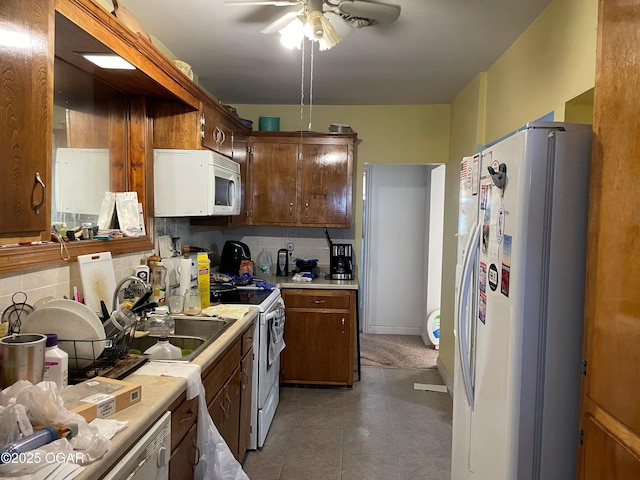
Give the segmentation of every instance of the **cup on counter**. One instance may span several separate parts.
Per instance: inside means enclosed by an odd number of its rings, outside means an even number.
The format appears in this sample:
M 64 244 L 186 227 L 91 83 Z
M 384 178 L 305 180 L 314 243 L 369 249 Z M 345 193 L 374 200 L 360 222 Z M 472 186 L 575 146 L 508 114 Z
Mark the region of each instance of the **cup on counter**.
M 0 339 L 0 387 L 3 388 L 7 387 L 19 380 L 28 380 L 33 384 L 37 384 L 43 380 L 46 344 L 47 335 L 37 334 L 15 334 Z
M 170 314 L 176 314 L 183 313 L 185 300 L 185 297 L 181 295 L 171 295 L 168 299 Z
M 197 315 L 201 313 L 202 309 L 201 294 L 198 288 L 195 287 L 188 290 L 185 294 L 184 298 L 184 302 L 183 313 L 187 315 Z

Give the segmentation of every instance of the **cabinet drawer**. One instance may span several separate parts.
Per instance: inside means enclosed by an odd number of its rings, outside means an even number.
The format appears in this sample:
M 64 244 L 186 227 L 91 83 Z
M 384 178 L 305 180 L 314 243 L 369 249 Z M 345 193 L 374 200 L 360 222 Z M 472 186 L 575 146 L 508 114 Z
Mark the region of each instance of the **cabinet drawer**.
M 325 292 L 316 290 L 309 290 L 308 292 L 291 294 L 284 293 L 284 298 L 286 309 L 294 308 L 342 309 L 347 310 L 350 308 L 350 296 L 349 292 L 340 292 L 336 294 L 334 290 Z
M 232 344 L 222 356 L 214 365 L 206 375 L 203 380 L 203 384 L 206 392 L 206 401 L 207 405 L 210 403 L 240 363 L 241 359 L 241 342 L 238 340 Z
M 198 396 L 190 400 L 182 402 L 176 409 L 172 411 L 171 422 L 171 451 L 173 452 L 197 420 L 198 408 Z
M 253 348 L 254 334 L 254 324 L 252 323 L 250 327 L 242 334 L 241 341 L 241 354 L 243 358 L 247 353 L 247 352 Z

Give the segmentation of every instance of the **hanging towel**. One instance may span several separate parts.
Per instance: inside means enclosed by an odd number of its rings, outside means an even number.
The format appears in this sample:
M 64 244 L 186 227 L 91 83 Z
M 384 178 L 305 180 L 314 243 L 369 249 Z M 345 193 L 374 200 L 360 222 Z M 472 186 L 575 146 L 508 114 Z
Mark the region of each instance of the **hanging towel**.
M 269 332 L 270 339 L 269 343 L 268 366 L 272 364 L 280 353 L 285 347 L 284 337 L 283 339 L 285 320 L 285 311 L 282 306 L 275 311 L 270 325 Z

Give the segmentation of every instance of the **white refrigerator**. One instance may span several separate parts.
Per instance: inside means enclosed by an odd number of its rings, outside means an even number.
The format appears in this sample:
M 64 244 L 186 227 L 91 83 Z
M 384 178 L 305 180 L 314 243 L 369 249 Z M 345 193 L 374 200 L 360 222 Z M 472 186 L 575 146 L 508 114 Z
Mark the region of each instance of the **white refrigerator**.
M 460 210 L 458 236 L 458 262 L 456 273 L 456 356 L 455 360 L 452 463 L 452 480 L 562 480 L 575 478 L 582 358 L 582 333 L 591 133 L 591 126 L 553 122 L 534 122 L 475 156 L 463 159 L 460 174 Z

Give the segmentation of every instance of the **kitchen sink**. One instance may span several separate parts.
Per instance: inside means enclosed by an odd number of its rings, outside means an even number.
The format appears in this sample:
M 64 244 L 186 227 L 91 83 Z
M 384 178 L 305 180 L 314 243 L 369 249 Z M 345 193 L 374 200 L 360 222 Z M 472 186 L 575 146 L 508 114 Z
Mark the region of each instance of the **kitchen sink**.
M 175 333 L 167 337 L 170 343 L 177 346 L 183 350 L 182 362 L 190 362 L 212 343 L 231 325 L 236 321 L 235 319 L 214 317 L 202 317 L 177 315 L 172 317 L 175 321 Z M 131 350 L 136 350 L 142 353 L 155 344 L 158 340 L 159 336 L 148 335 L 146 336 L 134 338 L 130 347 Z

